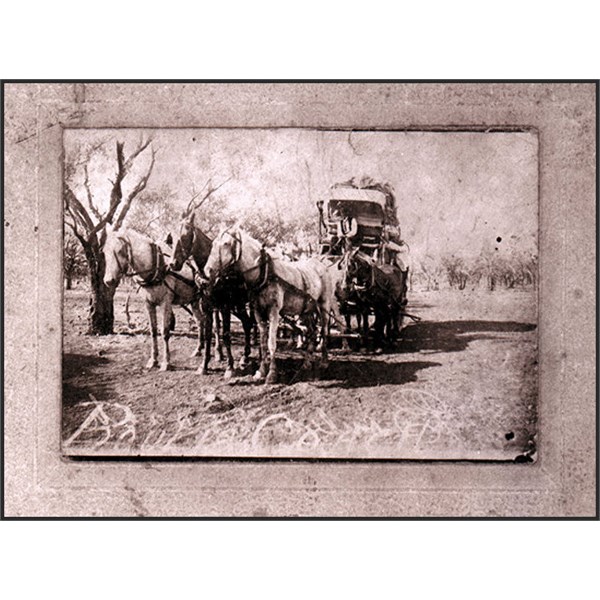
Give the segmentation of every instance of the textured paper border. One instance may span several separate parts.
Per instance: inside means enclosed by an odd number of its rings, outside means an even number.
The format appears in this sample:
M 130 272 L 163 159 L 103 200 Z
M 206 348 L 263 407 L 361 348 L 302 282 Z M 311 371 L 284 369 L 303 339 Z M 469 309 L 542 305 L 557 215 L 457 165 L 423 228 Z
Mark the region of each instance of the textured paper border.
M 596 86 L 590 84 L 78 84 L 5 84 L 5 515 L 15 516 L 594 516 L 596 509 L 595 432 L 595 172 Z M 62 128 L 67 127 L 225 127 L 271 127 L 284 126 L 369 129 L 503 129 L 536 128 L 540 137 L 540 374 L 538 460 L 532 464 L 425 462 L 200 461 L 68 461 L 59 457 L 62 276 L 60 264 L 62 248 Z

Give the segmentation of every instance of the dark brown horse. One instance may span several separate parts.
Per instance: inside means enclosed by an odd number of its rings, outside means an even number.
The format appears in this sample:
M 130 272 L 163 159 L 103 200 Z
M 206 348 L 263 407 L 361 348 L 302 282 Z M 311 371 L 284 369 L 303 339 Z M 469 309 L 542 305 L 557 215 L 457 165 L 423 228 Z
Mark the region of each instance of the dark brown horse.
M 227 356 L 227 369 L 225 373 L 226 378 L 232 377 L 234 369 L 234 360 L 231 349 L 231 312 L 241 321 L 245 338 L 244 353 L 239 363 L 241 368 L 246 366 L 251 353 L 251 337 L 254 321 L 247 311 L 248 296 L 241 277 L 232 271 L 222 276 L 211 286 L 205 278 L 203 269 L 210 254 L 213 242 L 195 223 L 195 212 L 191 212 L 181 223 L 179 233 L 174 242 L 172 259 L 169 267 L 175 271 L 180 270 L 188 258 L 193 258 L 197 275 L 197 281 L 201 281 L 201 305 L 206 318 L 204 333 L 204 342 L 205 352 L 203 362 L 199 368 L 200 373 L 205 374 L 208 370 L 211 354 L 213 323 L 213 314 L 220 315 L 222 323 L 223 333 L 222 338 Z
M 362 332 L 363 342 L 366 343 L 369 329 L 368 316 L 371 311 L 375 314 L 374 332 L 376 349 L 380 348 L 384 345 L 390 345 L 399 337 L 403 322 L 407 300 L 407 271 L 403 271 L 393 265 L 380 265 L 371 257 L 359 251 L 355 251 L 348 254 L 345 260 L 345 292 L 348 298 L 352 299 L 362 317 Z

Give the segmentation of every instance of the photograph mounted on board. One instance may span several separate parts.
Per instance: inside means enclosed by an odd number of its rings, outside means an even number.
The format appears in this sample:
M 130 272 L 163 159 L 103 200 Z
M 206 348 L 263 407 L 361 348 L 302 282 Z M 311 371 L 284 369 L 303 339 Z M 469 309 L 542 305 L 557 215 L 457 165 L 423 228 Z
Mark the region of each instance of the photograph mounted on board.
M 535 461 L 536 455 L 538 384 L 538 138 L 536 130 L 429 131 L 331 130 L 300 128 L 212 128 L 204 129 L 64 129 L 63 355 L 62 364 L 62 453 L 67 456 L 148 456 Z

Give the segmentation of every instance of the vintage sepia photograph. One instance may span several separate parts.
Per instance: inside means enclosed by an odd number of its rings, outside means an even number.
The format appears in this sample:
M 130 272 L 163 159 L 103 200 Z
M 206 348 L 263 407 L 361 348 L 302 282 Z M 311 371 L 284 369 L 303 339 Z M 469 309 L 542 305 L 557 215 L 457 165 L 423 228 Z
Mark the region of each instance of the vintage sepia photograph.
M 410 518 L 590 517 L 596 510 L 595 284 L 595 188 L 597 83 L 589 82 L 157 82 L 4 82 L 5 390 L 3 418 L 7 516 L 186 518 L 393 517 Z
M 538 138 L 535 129 L 431 131 L 290 128 L 64 129 L 64 220 L 62 404 L 62 452 L 67 456 L 116 456 L 268 457 L 344 459 L 456 459 L 531 462 L 536 459 L 538 384 L 537 302 L 538 274 Z
M 598 124 L 600 80 L 589 78 L 596 20 L 582 18 L 586 9 L 554 11 L 519 5 L 490 10 L 463 4 L 273 6 L 269 3 L 213 3 L 156 10 L 104 5 L 93 11 L 15 3 L 5 8 L 2 75 L 3 371 L 0 516 L 3 588 L 31 598 L 58 590 L 63 600 L 70 596 L 166 598 L 174 596 L 291 598 L 461 597 L 494 600 L 510 593 L 542 598 L 587 596 L 594 583 L 597 532 L 580 521 L 600 520 L 597 361 Z

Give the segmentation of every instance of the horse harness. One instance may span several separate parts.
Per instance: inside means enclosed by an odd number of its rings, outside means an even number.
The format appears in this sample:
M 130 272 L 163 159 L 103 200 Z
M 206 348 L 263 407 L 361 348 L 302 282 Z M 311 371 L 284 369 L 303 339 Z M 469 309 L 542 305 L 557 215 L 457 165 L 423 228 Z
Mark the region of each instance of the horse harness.
M 129 271 L 123 267 L 115 250 L 114 256 L 120 269 L 125 275 L 133 278 L 140 288 L 149 288 L 164 284 L 170 292 L 177 296 L 177 292 L 170 286 L 166 280 L 167 275 L 172 276 L 192 288 L 198 288 L 195 282 L 172 270 L 167 267 L 164 259 L 164 255 L 156 243 L 150 242 L 151 253 L 152 257 L 152 266 L 148 269 L 137 271 Z M 122 238 L 126 248 L 127 254 L 127 267 L 133 266 L 133 255 L 131 247 L 131 242 L 126 238 Z M 198 298 L 201 292 L 196 289 L 191 300 L 188 304 L 190 304 Z M 185 304 L 181 304 L 182 308 L 191 313 Z M 189 266 L 194 270 L 190 263 Z
M 134 281 L 141 287 L 149 287 L 162 283 L 167 272 L 167 268 L 162 253 L 158 247 L 154 242 L 150 242 L 152 266 L 148 269 L 137 271 L 128 270 L 133 266 L 133 254 L 130 240 L 125 237 L 120 238 L 124 243 L 127 254 L 127 268 L 123 268 L 116 251 L 113 251 L 115 259 L 121 272 L 126 276 L 134 278 Z
M 249 295 L 256 296 L 271 283 L 277 283 L 297 294 L 301 296 L 303 301 L 301 313 L 305 312 L 310 302 L 315 302 L 315 299 L 307 292 L 308 286 L 306 276 L 302 270 L 298 270 L 302 279 L 303 290 L 282 278 L 274 272 L 273 263 L 273 258 L 267 251 L 264 245 L 261 248 L 258 264 L 240 272 Z M 232 238 L 236 244 L 233 251 L 234 264 L 238 261 L 241 255 L 242 238 L 230 232 L 227 232 Z M 250 283 L 242 276 L 258 269 L 259 275 L 256 283 Z M 221 258 L 219 254 L 219 259 L 220 263 L 219 267 L 221 270 Z

